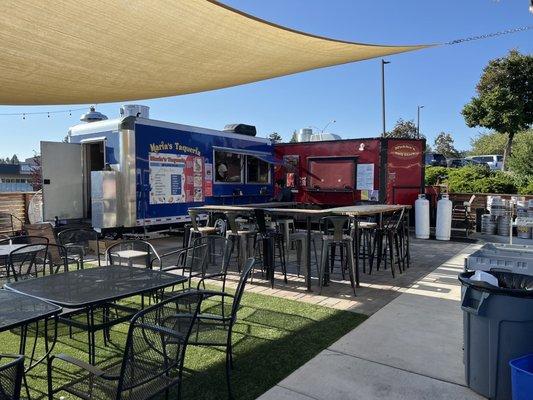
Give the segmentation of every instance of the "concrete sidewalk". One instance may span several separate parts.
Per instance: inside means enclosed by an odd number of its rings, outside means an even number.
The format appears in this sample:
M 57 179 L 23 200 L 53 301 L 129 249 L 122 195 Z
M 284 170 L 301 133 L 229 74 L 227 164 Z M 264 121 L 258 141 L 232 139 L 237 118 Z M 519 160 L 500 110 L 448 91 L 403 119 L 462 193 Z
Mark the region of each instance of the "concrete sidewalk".
M 401 295 L 373 315 L 369 319 L 311 360 L 262 396 L 259 400 L 307 400 L 311 399 L 352 400 L 393 399 L 398 400 L 483 399 L 465 386 L 462 358 L 462 312 L 460 308 L 460 285 L 456 277 L 462 270 L 465 256 L 480 246 L 472 245 L 445 262 L 441 266 L 418 281 Z

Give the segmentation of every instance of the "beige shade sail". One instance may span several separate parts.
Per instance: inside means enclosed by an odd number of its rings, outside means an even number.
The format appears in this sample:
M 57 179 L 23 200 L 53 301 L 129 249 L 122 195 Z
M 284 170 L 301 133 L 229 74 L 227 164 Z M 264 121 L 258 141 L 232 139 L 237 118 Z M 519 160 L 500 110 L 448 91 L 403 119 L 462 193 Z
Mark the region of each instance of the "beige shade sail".
M 5 0 L 0 10 L 0 104 L 10 105 L 98 103 L 162 97 L 217 89 L 329 66 L 419 49 L 427 46 L 387 46 L 353 43 L 329 39 L 298 32 L 266 22 L 211 0 Z

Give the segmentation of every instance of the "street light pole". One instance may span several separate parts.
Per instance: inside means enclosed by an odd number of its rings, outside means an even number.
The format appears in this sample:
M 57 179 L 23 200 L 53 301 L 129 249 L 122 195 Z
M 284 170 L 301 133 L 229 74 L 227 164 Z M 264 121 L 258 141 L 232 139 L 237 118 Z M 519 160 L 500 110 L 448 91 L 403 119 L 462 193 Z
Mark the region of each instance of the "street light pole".
M 417 108 L 417 138 L 420 139 L 420 110 L 425 107 L 423 106 L 425 105 L 418 105 Z
M 385 101 L 385 65 L 391 63 L 388 61 L 383 60 L 385 59 L 381 59 L 381 64 L 382 86 L 382 123 L 383 127 L 382 132 L 382 137 L 385 137 L 386 133 L 386 122 Z

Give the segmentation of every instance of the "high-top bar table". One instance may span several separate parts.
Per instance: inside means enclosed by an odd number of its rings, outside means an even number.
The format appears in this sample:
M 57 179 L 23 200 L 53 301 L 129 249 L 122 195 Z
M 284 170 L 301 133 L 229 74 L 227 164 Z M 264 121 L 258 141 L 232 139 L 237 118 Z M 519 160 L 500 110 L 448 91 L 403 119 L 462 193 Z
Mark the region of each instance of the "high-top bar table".
M 406 205 L 358 205 L 321 209 L 295 208 L 299 203 L 264 203 L 262 204 L 254 204 L 239 206 L 226 206 L 208 205 L 190 208 L 192 210 L 209 213 L 218 212 L 232 212 L 246 214 L 252 214 L 255 208 L 262 208 L 267 213 L 274 215 L 278 215 L 291 216 L 295 218 L 299 217 L 305 219 L 307 231 L 307 245 L 306 282 L 307 290 L 311 291 L 311 222 L 326 216 L 346 216 L 354 219 L 355 227 L 355 231 L 358 232 L 358 217 L 380 215 L 380 221 L 383 214 L 402 210 L 403 209 L 409 210 L 412 206 Z M 357 238 L 356 247 L 356 285 L 359 286 L 359 269 L 358 265 L 359 241 Z

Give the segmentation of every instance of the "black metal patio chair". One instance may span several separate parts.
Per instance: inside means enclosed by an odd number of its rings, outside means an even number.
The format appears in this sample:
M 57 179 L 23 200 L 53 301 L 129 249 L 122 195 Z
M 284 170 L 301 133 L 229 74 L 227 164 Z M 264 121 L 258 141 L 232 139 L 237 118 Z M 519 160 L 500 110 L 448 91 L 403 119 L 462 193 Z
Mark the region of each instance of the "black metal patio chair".
M 233 367 L 233 357 L 232 334 L 233 328 L 237 320 L 237 315 L 246 284 L 250 276 L 255 260 L 254 258 L 249 258 L 246 262 L 241 274 L 239 282 L 234 295 L 225 292 L 209 291 L 202 291 L 204 298 L 203 302 L 206 302 L 206 307 L 202 307 L 199 313 L 190 341 L 191 345 L 215 347 L 221 347 L 225 348 L 226 356 L 226 375 L 228 395 L 229 399 L 233 397 L 231 387 L 231 371 Z
M 19 400 L 22 385 L 22 381 L 24 374 L 24 356 L 20 355 L 0 355 L 0 400 Z
M 140 240 L 127 240 L 115 244 L 107 248 L 106 253 L 106 262 L 108 266 L 117 265 L 121 265 L 138 266 L 146 268 L 151 268 L 155 260 L 159 260 L 160 256 L 154 247 L 148 242 Z
M 149 399 L 163 393 L 168 400 L 170 388 L 177 387 L 177 395 L 172 397 L 180 399 L 182 375 L 185 352 L 203 295 L 199 292 L 186 292 L 156 304 L 136 314 L 130 322 L 125 348 L 121 362 L 104 367 L 93 366 L 66 354 L 61 354 L 50 357 L 48 364 L 48 395 L 50 400 L 54 399 L 54 394 L 65 391 L 78 398 L 90 400 L 140 400 Z M 58 369 L 63 376 L 66 364 L 75 369 L 72 373 L 73 380 L 57 388 L 53 387 L 54 372 Z M 54 365 L 62 363 L 61 368 Z
M 79 257 L 80 268 L 83 268 L 83 263 L 86 258 L 86 255 L 91 253 L 92 249 L 91 244 L 94 243 L 95 245 L 97 261 L 99 266 L 101 265 L 100 246 L 98 233 L 94 229 L 80 228 L 69 228 L 58 233 L 58 242 L 62 245 L 66 247 Z
M 8 256 L 7 263 L 8 270 L 7 275 L 8 280 L 12 279 L 16 281 L 27 279 L 36 278 L 40 273 L 44 276 L 48 251 L 48 242 L 44 242 L 39 244 L 27 244 L 17 248 L 10 252 Z

